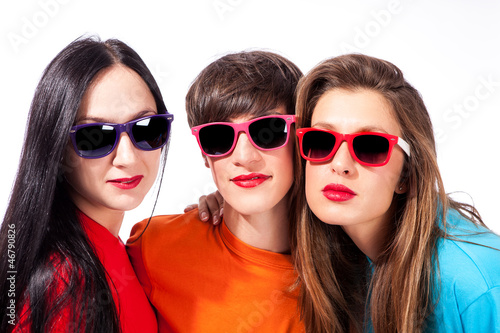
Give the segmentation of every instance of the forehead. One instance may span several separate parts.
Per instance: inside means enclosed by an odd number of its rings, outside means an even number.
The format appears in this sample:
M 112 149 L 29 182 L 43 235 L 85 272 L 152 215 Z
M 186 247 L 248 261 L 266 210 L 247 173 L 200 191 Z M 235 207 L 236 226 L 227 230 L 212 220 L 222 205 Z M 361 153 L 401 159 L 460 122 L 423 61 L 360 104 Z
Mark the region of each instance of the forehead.
M 394 115 L 394 111 L 392 107 L 385 97 L 376 91 L 365 89 L 352 90 L 338 89 L 334 89 L 327 92 L 319 99 L 313 112 L 311 126 L 316 127 L 324 127 L 344 133 L 352 133 L 369 130 L 374 131 L 384 132 L 396 135 L 400 135 L 400 127 Z
M 126 66 L 116 65 L 105 69 L 98 74 L 83 96 L 78 113 L 78 120 L 89 118 L 101 119 L 117 121 L 124 121 L 133 118 L 134 114 L 146 111 L 156 112 L 156 103 L 152 94 L 149 88 L 142 78 L 134 71 Z

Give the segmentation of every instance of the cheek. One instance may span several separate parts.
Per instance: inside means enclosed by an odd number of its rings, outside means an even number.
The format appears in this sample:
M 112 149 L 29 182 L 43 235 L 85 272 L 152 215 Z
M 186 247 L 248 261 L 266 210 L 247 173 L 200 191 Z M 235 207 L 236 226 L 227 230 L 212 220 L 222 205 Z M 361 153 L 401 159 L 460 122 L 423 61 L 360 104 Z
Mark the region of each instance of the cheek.
M 62 164 L 60 168 L 63 176 L 68 182 L 71 186 L 75 187 L 79 187 L 78 184 L 83 182 L 85 171 L 84 163 L 85 163 L 84 159 L 76 155 L 72 148 L 68 146 L 66 149 Z
M 371 204 L 382 209 L 388 209 L 392 203 L 399 181 L 401 170 L 387 165 L 388 166 L 370 170 L 360 170 L 360 175 L 359 179 L 362 180 L 359 184 L 361 186 L 360 190 L 365 194 L 365 199 L 371 201 Z
M 151 152 L 145 162 L 155 174 L 158 172 L 160 164 L 160 162 L 162 154 L 162 150 L 156 150 L 152 152 Z
M 278 169 L 281 169 L 286 176 L 292 178 L 292 182 L 294 178 L 294 158 L 295 150 L 293 142 L 289 143 L 286 148 L 287 149 L 283 149 L 282 154 L 278 157 L 277 166 L 278 164 Z
M 87 196 L 92 195 L 97 187 L 97 183 L 95 181 L 97 174 L 96 170 L 91 171 L 90 165 L 87 165 L 86 161 L 80 158 L 83 161 L 77 161 L 77 159 L 71 160 L 72 164 L 70 165 L 66 164 L 66 169 L 64 174 L 67 182 L 73 190 L 82 195 Z
M 316 183 L 320 181 L 324 178 L 325 174 L 326 171 L 322 167 L 321 165 L 311 165 L 310 162 L 307 162 L 305 167 L 305 171 L 306 183 L 312 184 Z
M 75 173 L 75 169 L 79 168 L 81 164 L 81 159 L 74 151 L 72 147 L 68 145 L 66 148 L 62 162 L 61 166 L 60 167 L 61 171 L 66 178 L 74 173 Z
M 385 170 L 383 174 L 383 180 L 388 188 L 387 191 L 395 192 L 397 188 L 401 185 L 400 183 L 403 175 L 402 175 L 404 163 L 404 158 L 398 154 L 391 159 L 390 163 L 386 165 Z
M 314 206 L 317 199 L 317 195 L 321 193 L 322 186 L 320 185 L 323 183 L 323 187 L 328 184 L 326 183 L 323 182 L 323 179 L 326 174 L 326 170 L 319 165 L 310 165 L 310 162 L 307 162 L 305 169 L 305 186 L 306 200 L 310 206 Z
M 91 189 L 98 184 L 99 180 L 103 178 L 106 172 L 109 168 L 110 160 L 110 155 L 103 158 L 95 159 L 86 159 L 78 156 L 74 151 L 72 147 L 67 147 L 61 166 L 61 171 L 64 177 L 72 187 L 79 191 L 87 188 Z
M 155 181 L 159 171 L 161 158 L 162 156 L 162 151 L 160 150 L 154 150 L 156 151 L 152 151 L 146 152 L 148 151 L 141 152 L 142 154 L 141 160 L 145 170 L 147 171 L 147 176 L 149 180 L 148 184 L 152 184 Z
M 220 185 L 224 184 L 218 181 L 219 180 L 218 178 L 221 174 L 222 173 L 218 170 L 224 170 L 225 166 L 225 158 L 223 158 L 215 159 L 215 161 L 210 157 L 206 157 L 206 163 L 210 169 L 212 176 L 212 178 L 216 187 L 220 189 Z

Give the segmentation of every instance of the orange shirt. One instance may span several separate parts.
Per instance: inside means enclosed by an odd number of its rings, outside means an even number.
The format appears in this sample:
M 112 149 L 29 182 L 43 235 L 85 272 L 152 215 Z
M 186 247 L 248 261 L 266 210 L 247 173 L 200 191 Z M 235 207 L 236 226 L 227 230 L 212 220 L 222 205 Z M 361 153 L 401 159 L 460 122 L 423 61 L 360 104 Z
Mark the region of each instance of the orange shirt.
M 157 313 L 160 332 L 201 332 L 206 333 L 245 332 L 304 332 L 303 324 L 299 320 L 297 298 L 298 290 L 291 292 L 289 290 L 296 277 L 290 256 L 254 248 L 236 238 L 223 223 L 217 226 L 201 222 L 198 218 L 198 211 L 195 210 L 185 214 L 153 217 L 143 236 L 137 239 L 146 225 L 147 219 L 134 226 L 127 246 L 129 255 L 137 275 Z

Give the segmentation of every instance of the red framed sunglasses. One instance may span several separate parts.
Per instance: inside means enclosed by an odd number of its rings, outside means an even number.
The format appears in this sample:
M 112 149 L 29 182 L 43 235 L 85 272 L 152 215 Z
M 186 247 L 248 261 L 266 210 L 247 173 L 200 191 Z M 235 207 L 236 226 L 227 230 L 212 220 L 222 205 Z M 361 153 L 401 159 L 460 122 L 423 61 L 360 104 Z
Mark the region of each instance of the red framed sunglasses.
M 295 115 L 271 115 L 253 119 L 249 121 L 241 123 L 221 122 L 206 123 L 192 128 L 192 133 L 197 139 L 199 145 L 203 153 L 208 156 L 215 157 L 222 157 L 231 153 L 236 145 L 239 132 L 245 132 L 250 141 L 257 149 L 266 151 L 278 149 L 284 146 L 288 143 L 291 124 L 295 122 Z
M 365 166 L 378 167 L 386 165 L 390 159 L 391 153 L 394 146 L 398 144 L 407 155 L 410 156 L 410 146 L 400 137 L 384 133 L 372 132 L 365 132 L 350 134 L 343 134 L 328 130 L 316 128 L 301 128 L 296 131 L 298 137 L 301 156 L 308 161 L 317 162 L 323 162 L 332 159 L 342 143 L 346 141 L 351 155 L 357 162 Z

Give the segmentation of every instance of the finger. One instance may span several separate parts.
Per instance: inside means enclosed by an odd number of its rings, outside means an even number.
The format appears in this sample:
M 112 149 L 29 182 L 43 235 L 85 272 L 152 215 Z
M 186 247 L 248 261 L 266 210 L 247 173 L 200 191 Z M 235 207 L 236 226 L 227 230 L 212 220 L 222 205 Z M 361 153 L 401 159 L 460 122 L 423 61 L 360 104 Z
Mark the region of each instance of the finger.
M 218 192 L 214 192 L 206 196 L 206 202 L 209 212 L 209 213 L 212 217 L 212 223 L 215 225 L 219 223 L 221 214 L 220 213 L 220 208 L 221 208 L 219 200 L 220 200 L 216 194 Z
M 217 200 L 220 208 L 223 208 L 224 200 L 224 199 L 218 190 L 217 191 L 213 193 Z
M 218 224 L 222 219 L 224 207 L 224 199 L 218 190 L 214 194 L 215 197 L 218 203 L 219 210 L 218 219 L 215 221 L 213 221 L 214 224 Z
M 184 207 L 184 213 L 186 213 L 195 209 L 198 208 L 198 204 L 192 204 L 188 205 L 185 209 Z
M 204 195 L 202 195 L 199 199 L 198 210 L 199 208 L 199 217 L 201 221 L 205 222 L 209 220 L 210 216 L 209 210 L 207 204 L 206 196 Z

